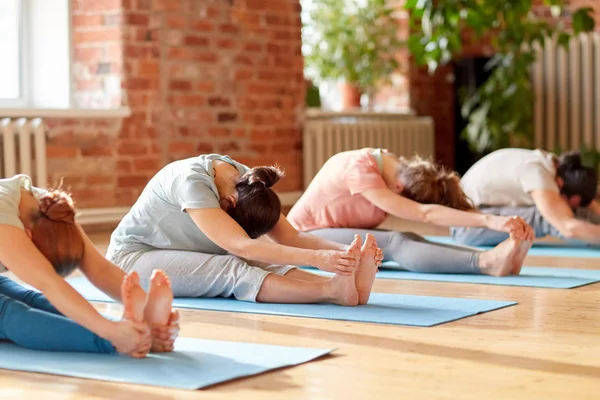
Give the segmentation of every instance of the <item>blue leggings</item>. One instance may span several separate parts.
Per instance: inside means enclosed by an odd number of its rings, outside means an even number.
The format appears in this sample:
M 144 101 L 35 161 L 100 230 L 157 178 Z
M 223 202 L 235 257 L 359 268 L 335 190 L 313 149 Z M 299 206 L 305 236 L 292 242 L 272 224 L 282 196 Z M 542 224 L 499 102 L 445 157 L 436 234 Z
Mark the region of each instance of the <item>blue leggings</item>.
M 0 276 L 0 340 L 8 340 L 22 347 L 35 350 L 70 352 L 78 352 L 111 354 L 117 352 L 111 343 L 65 317 L 40 293 L 35 291 L 26 289 L 12 280 L 4 276 Z

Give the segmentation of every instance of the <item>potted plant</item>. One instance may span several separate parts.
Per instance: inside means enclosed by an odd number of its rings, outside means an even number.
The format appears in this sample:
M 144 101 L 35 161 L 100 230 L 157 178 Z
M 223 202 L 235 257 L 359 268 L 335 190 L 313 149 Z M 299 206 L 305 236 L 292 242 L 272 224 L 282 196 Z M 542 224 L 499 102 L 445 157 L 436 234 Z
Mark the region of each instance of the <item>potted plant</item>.
M 536 59 L 536 46 L 543 46 L 547 38 L 556 37 L 561 46 L 568 46 L 570 37 L 579 33 L 593 31 L 595 26 L 592 7 L 563 9 L 570 3 L 565 0 L 516 0 L 510 1 L 488 0 L 406 0 L 405 7 L 409 12 L 413 31 L 407 45 L 418 64 L 426 65 L 432 74 L 438 67 L 451 62 L 455 56 L 461 54 L 465 30 L 471 30 L 478 38 L 489 37 L 496 53 L 485 67 L 491 72 L 489 78 L 472 93 L 465 93 L 461 114 L 469 122 L 462 133 L 475 151 L 480 154 L 509 146 L 516 141 L 527 147 L 532 146 L 534 98 L 530 76 L 531 68 Z M 551 12 L 551 16 L 534 12 L 536 5 L 546 5 Z
M 398 22 L 394 16 L 395 9 L 388 5 L 388 0 L 303 0 L 303 51 L 305 55 L 306 74 L 314 81 L 333 80 L 341 81 L 340 91 L 344 108 L 359 107 L 362 93 L 371 94 L 378 85 L 389 82 L 391 74 L 398 68 L 398 62 L 394 57 L 398 52 L 402 44 L 397 35 Z

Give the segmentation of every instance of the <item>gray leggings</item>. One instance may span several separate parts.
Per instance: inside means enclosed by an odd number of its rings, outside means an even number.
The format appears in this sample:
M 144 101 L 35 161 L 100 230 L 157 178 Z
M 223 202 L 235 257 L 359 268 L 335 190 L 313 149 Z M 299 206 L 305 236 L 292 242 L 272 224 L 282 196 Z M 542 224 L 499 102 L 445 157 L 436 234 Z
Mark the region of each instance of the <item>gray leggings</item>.
M 126 272 L 136 272 L 140 275 L 142 287 L 148 288 L 153 269 L 162 269 L 170 279 L 175 297 L 234 297 L 239 300 L 255 302 L 264 280 L 269 273 L 284 275 L 295 267 L 290 266 L 272 265 L 256 262 L 249 262 L 232 255 L 214 255 L 197 252 L 172 250 L 147 250 L 124 253 L 116 252 L 109 256 L 110 260 Z
M 416 272 L 433 273 L 454 273 L 477 274 L 481 273 L 479 267 L 479 251 L 471 248 L 435 243 L 427 240 L 421 236 L 411 232 L 339 228 L 329 228 L 311 231 L 310 233 L 328 240 L 344 244 L 350 244 L 354 239 L 354 234 L 359 234 L 363 239 L 368 232 L 374 235 L 378 245 L 384 252 L 384 259 L 399 263 L 402 269 Z
M 565 239 L 563 235 L 542 216 L 536 206 L 529 206 L 527 207 L 483 207 L 479 210 L 486 214 L 492 214 L 506 216 L 520 216 L 534 229 L 536 238 L 540 238 L 548 236 Z M 461 244 L 473 246 L 494 246 L 508 238 L 509 234 L 484 228 L 455 227 L 451 229 L 451 234 L 454 240 Z M 600 216 L 592 212 L 585 208 L 578 208 L 575 212 L 575 217 L 596 224 L 600 224 Z M 577 245 L 585 245 L 585 243 L 577 240 L 567 240 L 571 243 Z

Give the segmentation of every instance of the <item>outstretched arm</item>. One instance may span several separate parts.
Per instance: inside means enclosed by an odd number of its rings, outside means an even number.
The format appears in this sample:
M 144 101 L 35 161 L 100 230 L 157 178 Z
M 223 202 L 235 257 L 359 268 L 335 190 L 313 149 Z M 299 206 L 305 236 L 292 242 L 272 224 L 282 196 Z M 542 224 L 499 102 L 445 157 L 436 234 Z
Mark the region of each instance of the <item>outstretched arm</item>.
M 70 285 L 60 276 L 56 272 L 50 263 L 40 252 L 23 230 L 9 225 L 0 225 L 0 250 L 0 261 L 21 280 L 41 291 L 50 302 L 64 315 L 86 328 L 104 338 L 109 338 L 114 323 L 104 318 Z
M 305 249 L 310 249 L 317 250 L 326 249 L 342 251 L 346 250 L 347 246 L 342 244 L 330 241 L 316 236 L 309 233 L 302 233 L 295 229 L 283 215 L 281 215 L 278 222 L 271 232 L 266 236 L 270 239 L 283 245 Z
M 508 232 L 523 240 L 531 240 L 534 232 L 523 219 L 516 217 L 505 217 L 474 212 L 462 211 L 435 204 L 421 204 L 401 196 L 386 188 L 366 191 L 361 194 L 373 204 L 389 214 L 402 219 L 448 227 L 454 226 L 477 227 L 483 227 L 498 231 Z
M 219 208 L 210 208 L 206 209 L 186 209 L 190 216 L 201 231 L 213 242 L 230 253 L 246 259 L 259 261 L 273 264 L 301 266 L 310 265 L 327 271 L 351 273 L 355 268 L 357 263 L 355 256 L 341 251 L 323 250 L 312 250 L 283 245 L 268 241 L 251 239 L 235 220 L 230 217 L 226 212 Z
M 533 190 L 531 194 L 535 204 L 544 218 L 557 229 L 565 237 L 571 239 L 578 239 L 591 244 L 600 244 L 600 225 L 595 225 L 586 221 L 576 219 L 573 212 L 565 200 L 561 198 L 559 193 L 548 190 Z
M 78 227 L 84 240 L 84 256 L 80 266 L 80 269 L 89 281 L 96 287 L 117 302 L 122 302 L 120 289 L 125 273 L 119 268 L 106 259 L 95 246 L 80 226 Z

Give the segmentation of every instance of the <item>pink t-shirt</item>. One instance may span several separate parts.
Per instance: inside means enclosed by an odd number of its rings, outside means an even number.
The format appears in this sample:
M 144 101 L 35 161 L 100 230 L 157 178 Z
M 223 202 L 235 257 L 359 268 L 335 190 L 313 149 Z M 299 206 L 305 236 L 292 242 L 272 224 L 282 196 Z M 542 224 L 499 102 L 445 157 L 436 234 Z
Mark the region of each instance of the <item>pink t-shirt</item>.
M 365 149 L 343 152 L 335 155 L 326 162 L 310 184 L 303 195 L 290 211 L 287 218 L 294 227 L 300 231 L 306 231 L 323 228 L 361 228 L 368 229 L 375 228 L 385 220 L 387 214 L 368 201 L 361 193 L 369 190 L 387 188 L 378 166 L 373 149 Z

